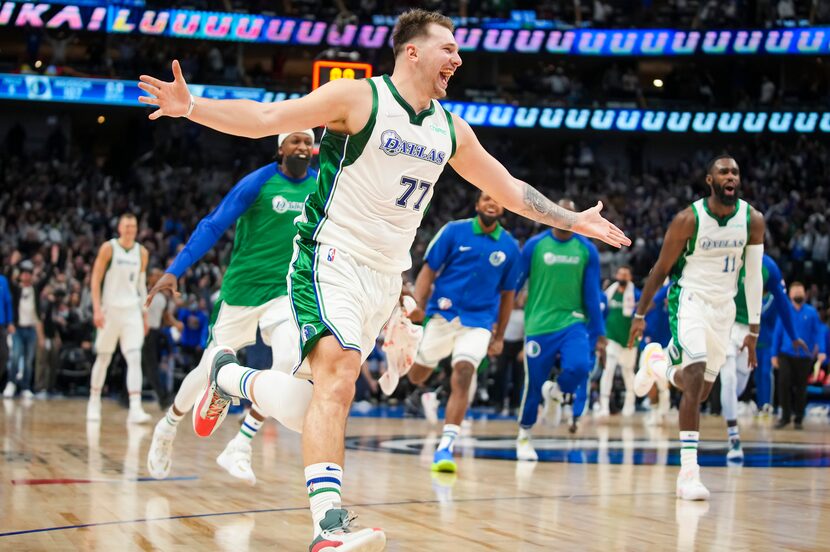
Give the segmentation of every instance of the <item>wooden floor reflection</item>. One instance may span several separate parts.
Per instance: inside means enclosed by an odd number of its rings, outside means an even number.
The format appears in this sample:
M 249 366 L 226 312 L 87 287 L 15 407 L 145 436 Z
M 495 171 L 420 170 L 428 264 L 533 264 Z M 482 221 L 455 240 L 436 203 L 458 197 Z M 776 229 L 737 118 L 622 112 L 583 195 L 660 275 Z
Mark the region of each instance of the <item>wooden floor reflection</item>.
M 472 433 L 481 440 L 466 439 L 461 444 L 458 476 L 433 476 L 428 467 L 437 430 L 420 419 L 351 418 L 347 432 L 357 450 L 348 450 L 343 499 L 363 524 L 384 527 L 389 537 L 389 550 L 411 551 L 542 550 L 826 550 L 830 541 L 830 471 L 822 467 L 704 467 L 703 478 L 713 495 L 708 503 L 678 502 L 673 495 L 677 467 L 666 464 L 676 452 L 676 425 L 663 429 L 649 428 L 641 416 L 600 426 L 586 420 L 574 441 L 563 427 L 539 430 L 540 445 L 568 451 L 564 462 L 518 463 L 512 460 L 475 457 L 488 447 L 493 457 L 509 456 L 516 423 L 505 421 L 475 422 Z M 254 447 L 255 488 L 236 482 L 215 464 L 215 458 L 239 425 L 230 417 L 213 439 L 198 439 L 184 421 L 177 438 L 171 479 L 162 482 L 150 479 L 145 464 L 152 427 L 126 427 L 126 412 L 110 401 L 104 403 L 104 424 L 87 426 L 83 401 L 61 400 L 24 403 L 4 400 L 0 416 L 3 435 L 0 475 L 0 545 L 3 550 L 305 550 L 311 538 L 298 436 L 270 422 L 261 430 Z M 820 459 L 830 454 L 830 431 L 825 422 L 810 422 L 803 432 L 772 432 L 769 420 L 744 423 L 742 436 L 747 443 L 780 442 Z M 706 418 L 701 439 L 716 442 L 724 438 L 723 420 Z M 790 457 L 786 450 L 769 453 L 785 465 Z

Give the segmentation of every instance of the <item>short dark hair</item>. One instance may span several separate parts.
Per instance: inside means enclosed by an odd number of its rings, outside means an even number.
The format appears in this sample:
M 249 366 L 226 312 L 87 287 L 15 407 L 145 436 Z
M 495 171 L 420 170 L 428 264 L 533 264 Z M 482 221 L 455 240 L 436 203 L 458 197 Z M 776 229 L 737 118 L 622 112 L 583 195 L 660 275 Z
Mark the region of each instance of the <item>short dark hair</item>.
M 732 155 L 728 153 L 722 153 L 710 159 L 706 166 L 706 174 L 710 174 L 714 168 L 716 162 L 723 159 L 735 159 Z
M 790 289 L 794 287 L 801 287 L 805 289 L 806 291 L 806 286 L 800 281 L 796 281 L 798 280 L 791 282 L 789 286 Z
M 618 266 L 618 270 L 620 269 L 624 269 L 629 271 L 629 272 L 633 274 L 632 266 L 625 264 Z
M 420 9 L 411 9 L 401 14 L 397 20 L 392 33 L 393 56 L 397 57 L 407 43 L 418 37 L 426 35 L 430 24 L 436 24 L 444 27 L 448 29 L 453 33 L 455 29 L 452 20 L 439 12 Z
M 118 220 L 119 222 L 124 219 L 130 218 L 131 219 L 137 220 L 137 216 L 134 213 L 130 212 L 126 212 L 122 214 L 121 214 Z

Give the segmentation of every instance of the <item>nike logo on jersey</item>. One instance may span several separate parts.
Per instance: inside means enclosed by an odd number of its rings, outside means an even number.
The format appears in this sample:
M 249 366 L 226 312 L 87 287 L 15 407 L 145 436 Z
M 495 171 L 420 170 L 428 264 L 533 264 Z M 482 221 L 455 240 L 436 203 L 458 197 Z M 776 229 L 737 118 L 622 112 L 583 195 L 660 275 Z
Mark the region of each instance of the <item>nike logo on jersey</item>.
M 470 246 L 460 246 L 459 249 L 460 252 L 465 252 L 470 250 L 473 248 Z
M 381 143 L 379 148 L 390 156 L 396 156 L 400 154 L 430 162 L 438 165 L 442 165 L 447 157 L 446 152 L 437 150 L 420 144 L 403 140 L 399 134 L 393 130 L 385 130 L 381 136 Z

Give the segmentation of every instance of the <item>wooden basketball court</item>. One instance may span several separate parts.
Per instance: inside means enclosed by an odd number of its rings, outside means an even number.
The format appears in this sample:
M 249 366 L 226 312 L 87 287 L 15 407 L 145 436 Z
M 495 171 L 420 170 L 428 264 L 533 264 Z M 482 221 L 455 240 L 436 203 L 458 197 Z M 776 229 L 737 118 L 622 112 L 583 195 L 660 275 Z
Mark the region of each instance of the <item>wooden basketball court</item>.
M 422 420 L 365 417 L 350 419 L 343 503 L 359 513 L 362 524 L 385 528 L 391 551 L 553 550 L 827 550 L 830 542 L 830 472 L 825 467 L 830 461 L 830 435 L 824 422 L 808 422 L 805 431 L 772 432 L 770 420 L 744 421 L 742 434 L 748 459 L 744 467 L 723 467 L 725 431 L 721 417 L 704 420 L 700 460 L 721 465 L 703 468 L 703 480 L 713 494 L 709 503 L 685 503 L 673 497 L 677 466 L 665 464 L 677 458 L 676 425 L 661 429 L 645 427 L 642 414 L 626 422 L 615 418 L 605 427 L 586 419 L 575 438 L 563 427 L 536 431 L 539 456 L 559 461 L 520 463 L 509 459 L 516 427 L 513 421 L 475 421 L 474 438 L 461 441 L 458 477 L 432 475 L 428 465 L 439 429 Z M 152 427 L 126 427 L 126 411 L 109 401 L 104 401 L 104 424 L 86 426 L 84 401 L 62 400 L 26 402 L 4 401 L 0 415 L 3 434 L 0 480 L 0 550 L 306 550 L 311 538 L 299 437 L 269 421 L 255 441 L 253 466 L 259 481 L 253 488 L 235 481 L 214 460 L 239 426 L 230 416 L 214 438 L 201 440 L 194 435 L 186 418 L 179 428 L 170 480 L 150 480 L 145 465 Z M 162 413 L 147 404 L 148 412 Z

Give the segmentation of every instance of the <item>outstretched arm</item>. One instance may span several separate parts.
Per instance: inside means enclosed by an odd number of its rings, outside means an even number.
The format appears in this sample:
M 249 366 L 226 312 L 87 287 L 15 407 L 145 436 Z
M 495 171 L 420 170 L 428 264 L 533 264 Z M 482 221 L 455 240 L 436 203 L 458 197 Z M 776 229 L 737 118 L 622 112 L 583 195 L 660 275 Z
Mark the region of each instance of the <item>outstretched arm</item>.
M 224 133 L 252 138 L 257 138 L 326 125 L 333 130 L 353 135 L 367 123 L 372 107 L 372 97 L 368 83 L 361 80 L 340 79 L 326 84 L 302 98 L 272 103 L 267 103 L 248 100 L 216 100 L 205 98 L 194 98 L 188 89 L 178 61 L 173 61 L 172 70 L 174 78 L 173 82 L 166 82 L 148 75 L 140 75 L 139 87 L 151 96 L 139 96 L 139 102 L 159 107 L 148 116 L 152 121 L 162 116 L 174 117 L 186 117 L 195 122 Z
M 488 153 L 481 145 L 468 123 L 456 115 L 452 115 L 455 129 L 457 146 L 455 155 L 450 159 L 450 163 L 460 176 L 488 194 L 504 207 L 525 217 L 550 226 L 575 232 L 588 237 L 599 239 L 616 247 L 631 245 L 631 242 L 620 229 L 606 220 L 599 214 L 602 207 L 601 201 L 590 209 L 577 213 L 558 206 L 527 183 L 513 177 L 502 164 Z
M 676 216 L 670 225 L 666 233 L 659 257 L 649 275 L 638 302 L 636 313 L 631 325 L 628 347 L 632 347 L 636 339 L 641 336 L 645 327 L 644 317 L 648 310 L 656 293 L 662 286 L 664 281 L 694 233 L 695 227 L 695 218 L 692 208 L 687 208 Z

